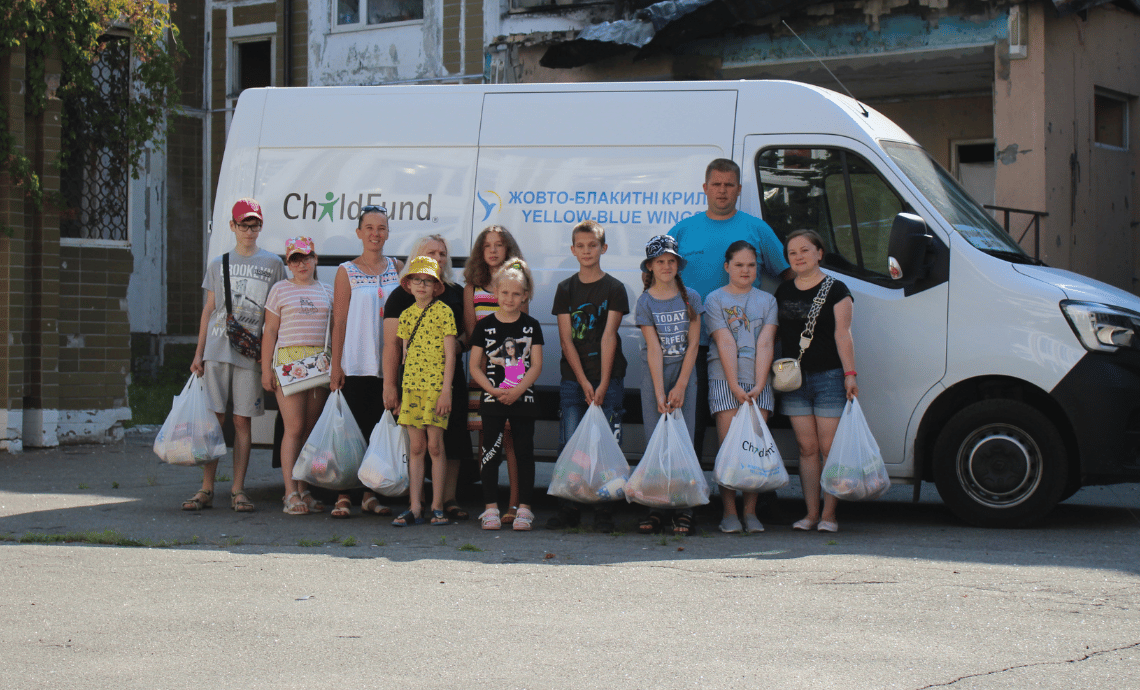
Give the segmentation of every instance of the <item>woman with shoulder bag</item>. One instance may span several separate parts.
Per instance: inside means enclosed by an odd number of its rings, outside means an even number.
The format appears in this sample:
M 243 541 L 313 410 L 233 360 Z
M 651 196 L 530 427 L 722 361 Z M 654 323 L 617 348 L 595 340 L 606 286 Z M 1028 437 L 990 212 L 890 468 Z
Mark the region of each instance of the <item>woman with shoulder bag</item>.
M 846 401 L 858 396 L 851 327 L 854 299 L 845 284 L 824 274 L 820 267 L 825 251 L 823 241 L 819 234 L 810 230 L 798 230 L 789 234 L 785 246 L 785 252 L 795 276 L 778 287 L 775 294 L 778 305 L 778 332 L 784 356 L 800 352 L 801 385 L 794 390 L 783 393 L 780 400 L 780 412 L 790 418 L 800 452 L 799 472 L 808 515 L 793 524 L 793 530 L 838 532 L 836 517 L 837 498 L 831 495 L 824 496 L 822 514 L 820 510 L 820 473 L 829 453 Z
M 315 245 L 310 237 L 293 237 L 286 241 L 286 262 L 292 273 L 292 278 L 278 282 L 271 289 L 267 300 L 263 333 L 262 386 L 267 391 L 275 393 L 284 428 L 280 451 L 282 471 L 285 485 L 284 512 L 293 516 L 324 511 L 324 506 L 313 496 L 304 482 L 295 482 L 292 477 L 294 464 L 302 446 L 320 416 L 329 392 L 327 385 L 319 385 L 290 394 L 281 386 L 306 377 L 319 378 L 330 366 L 327 356 L 328 332 L 333 296 L 332 286 L 317 281 Z

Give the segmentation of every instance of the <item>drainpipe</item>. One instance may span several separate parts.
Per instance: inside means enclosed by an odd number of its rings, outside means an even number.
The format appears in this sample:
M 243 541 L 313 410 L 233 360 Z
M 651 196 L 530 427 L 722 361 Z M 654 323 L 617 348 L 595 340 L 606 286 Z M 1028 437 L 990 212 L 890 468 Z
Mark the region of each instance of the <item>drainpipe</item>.
M 292 43 L 292 30 L 293 4 L 292 0 L 284 0 L 284 7 L 283 11 L 284 19 L 284 58 L 285 62 L 284 67 L 284 86 L 288 87 L 293 86 Z

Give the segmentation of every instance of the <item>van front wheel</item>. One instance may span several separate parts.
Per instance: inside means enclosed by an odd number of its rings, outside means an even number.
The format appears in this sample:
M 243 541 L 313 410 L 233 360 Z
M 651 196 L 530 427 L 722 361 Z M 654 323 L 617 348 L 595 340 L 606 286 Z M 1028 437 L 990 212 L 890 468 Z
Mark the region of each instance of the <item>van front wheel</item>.
M 1045 415 L 1025 403 L 1011 400 L 984 400 L 970 405 L 953 416 L 938 436 L 934 452 L 934 471 L 936 487 L 942 499 L 957 516 L 972 524 L 989 527 L 1019 527 L 1039 519 L 1058 503 L 1066 484 L 1067 467 L 1062 437 Z

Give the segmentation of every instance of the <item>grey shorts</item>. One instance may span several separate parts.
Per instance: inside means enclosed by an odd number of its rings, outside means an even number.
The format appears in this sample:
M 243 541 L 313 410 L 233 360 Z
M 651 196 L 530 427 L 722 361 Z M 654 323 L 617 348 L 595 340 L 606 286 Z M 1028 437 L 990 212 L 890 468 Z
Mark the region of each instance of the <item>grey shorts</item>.
M 714 415 L 720 412 L 728 410 L 736 411 L 740 406 L 736 400 L 727 381 L 709 379 L 709 411 Z M 775 408 L 771 383 L 768 382 L 757 399 L 757 403 L 760 408 L 771 412 Z M 754 384 L 737 383 L 747 392 L 751 390 Z
M 261 370 L 253 370 L 237 367 L 229 363 L 206 361 L 204 364 L 205 372 L 203 377 L 211 411 L 225 414 L 227 402 L 232 399 L 235 415 L 246 417 L 260 417 L 264 412 L 264 391 L 261 384 Z

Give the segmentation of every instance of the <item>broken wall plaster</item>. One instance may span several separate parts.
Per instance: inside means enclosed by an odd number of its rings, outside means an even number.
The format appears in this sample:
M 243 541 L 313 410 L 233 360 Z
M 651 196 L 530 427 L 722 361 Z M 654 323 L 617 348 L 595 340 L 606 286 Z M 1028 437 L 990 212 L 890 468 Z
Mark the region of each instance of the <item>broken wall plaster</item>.
M 1008 23 L 1004 15 L 999 16 L 943 17 L 936 32 L 923 18 L 911 15 L 884 18 L 880 31 L 872 31 L 861 23 L 850 22 L 827 26 L 818 24 L 797 31 L 799 38 L 783 32 L 711 39 L 695 42 L 678 50 L 679 54 L 723 55 L 725 64 L 749 64 L 774 61 L 813 60 L 812 53 L 822 58 L 848 57 L 899 52 L 908 52 L 970 46 L 992 45 L 1008 36 Z M 810 52 L 802 44 L 810 46 Z

